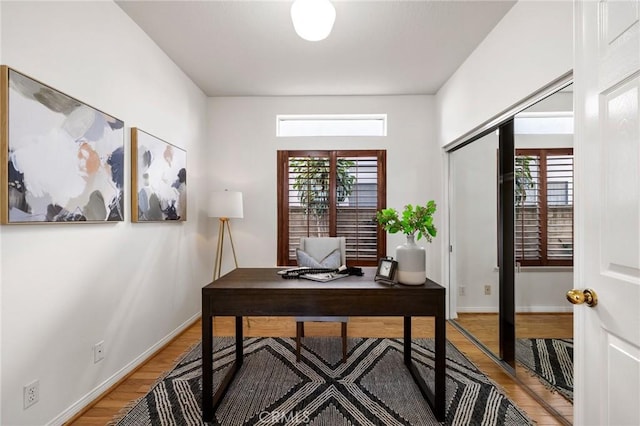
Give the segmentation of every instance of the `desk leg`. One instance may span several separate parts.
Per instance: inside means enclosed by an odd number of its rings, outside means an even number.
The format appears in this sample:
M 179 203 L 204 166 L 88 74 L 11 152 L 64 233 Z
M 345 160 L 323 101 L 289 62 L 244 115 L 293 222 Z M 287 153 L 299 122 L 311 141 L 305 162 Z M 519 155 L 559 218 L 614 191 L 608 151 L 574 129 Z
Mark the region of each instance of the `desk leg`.
M 445 420 L 445 362 L 446 358 L 445 347 L 446 341 L 445 334 L 446 330 L 445 327 L 444 313 L 436 315 L 435 348 L 435 366 L 434 391 L 430 390 L 411 359 L 411 339 L 412 335 L 411 326 L 411 317 L 404 317 L 404 361 L 420 391 L 431 407 L 437 420 L 441 422 Z
M 405 365 L 409 366 L 411 363 L 411 350 L 412 328 L 411 317 L 404 317 L 404 359 Z
M 446 324 L 444 306 L 444 301 L 443 299 L 441 312 L 435 318 L 435 375 L 434 379 L 435 383 L 435 415 L 438 421 L 445 421 L 445 415 L 446 371 Z
M 235 351 L 236 355 L 235 359 L 212 398 L 213 386 L 212 382 L 213 372 L 212 345 L 212 332 L 208 333 L 208 343 L 205 333 L 206 328 L 211 328 L 211 318 L 207 322 L 203 317 L 203 419 L 204 423 L 213 421 L 214 414 L 221 403 L 228 389 L 240 368 L 243 360 L 243 340 L 242 317 L 236 317 L 236 337 L 235 341 L 236 345 Z M 204 324 L 208 322 L 208 326 Z
M 211 422 L 213 419 L 213 373 L 213 358 L 212 354 L 213 350 L 213 319 L 209 314 L 209 305 L 207 297 L 203 297 L 202 306 L 202 409 L 204 422 Z
M 239 368 L 242 366 L 243 360 L 243 317 L 236 317 L 235 331 L 236 337 L 236 367 Z

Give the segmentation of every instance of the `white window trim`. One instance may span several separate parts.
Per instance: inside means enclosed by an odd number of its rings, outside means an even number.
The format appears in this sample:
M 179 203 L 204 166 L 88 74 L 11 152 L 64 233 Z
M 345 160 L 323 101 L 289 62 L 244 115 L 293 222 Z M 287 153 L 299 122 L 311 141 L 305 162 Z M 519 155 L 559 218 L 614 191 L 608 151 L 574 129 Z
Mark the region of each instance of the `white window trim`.
M 349 136 L 354 137 L 363 136 L 372 137 L 387 136 L 387 114 L 297 114 L 293 115 L 289 114 L 281 114 L 276 116 L 276 137 L 310 137 L 327 136 L 332 137 Z M 333 121 L 343 121 L 380 121 L 382 124 L 381 133 L 370 133 L 372 132 L 349 134 L 333 133 L 329 135 L 321 134 L 288 134 L 281 129 L 281 124 L 288 122 L 299 121 L 312 121 L 318 123 Z

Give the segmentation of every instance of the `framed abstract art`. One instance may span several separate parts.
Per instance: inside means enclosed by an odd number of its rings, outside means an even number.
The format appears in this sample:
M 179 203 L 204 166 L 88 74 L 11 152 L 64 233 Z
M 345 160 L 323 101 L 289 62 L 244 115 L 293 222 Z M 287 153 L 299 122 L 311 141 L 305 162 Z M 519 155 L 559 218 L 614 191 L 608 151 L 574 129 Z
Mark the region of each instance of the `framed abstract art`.
M 137 128 L 131 128 L 132 171 L 132 222 L 187 221 L 187 180 L 186 151 Z
M 39 223 L 115 222 L 124 220 L 124 122 L 6 66 L 0 66 L 0 104 L 1 120 L 0 129 L 1 181 L 2 189 L 1 193 L 0 220 L 3 224 Z

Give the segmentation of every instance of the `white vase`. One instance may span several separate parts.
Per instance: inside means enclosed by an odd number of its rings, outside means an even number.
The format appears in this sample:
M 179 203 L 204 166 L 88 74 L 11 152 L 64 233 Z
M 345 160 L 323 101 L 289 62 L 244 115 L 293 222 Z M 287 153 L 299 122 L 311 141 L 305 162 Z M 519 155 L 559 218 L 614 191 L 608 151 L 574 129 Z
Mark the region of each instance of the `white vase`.
M 423 285 L 426 281 L 426 253 L 424 248 L 415 243 L 414 234 L 407 235 L 407 242 L 401 245 L 396 248 L 396 261 L 398 262 L 397 271 L 398 282 L 402 284 L 411 285 Z

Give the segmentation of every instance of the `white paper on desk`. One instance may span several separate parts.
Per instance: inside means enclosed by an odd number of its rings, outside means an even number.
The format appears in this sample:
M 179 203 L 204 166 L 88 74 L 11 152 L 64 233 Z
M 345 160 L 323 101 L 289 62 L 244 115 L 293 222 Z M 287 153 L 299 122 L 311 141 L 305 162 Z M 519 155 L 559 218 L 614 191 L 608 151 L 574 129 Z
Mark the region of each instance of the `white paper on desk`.
M 327 282 L 346 277 L 348 276 L 348 274 L 326 273 L 317 273 L 313 274 L 306 274 L 300 275 L 300 278 L 304 278 L 310 280 L 321 282 Z

